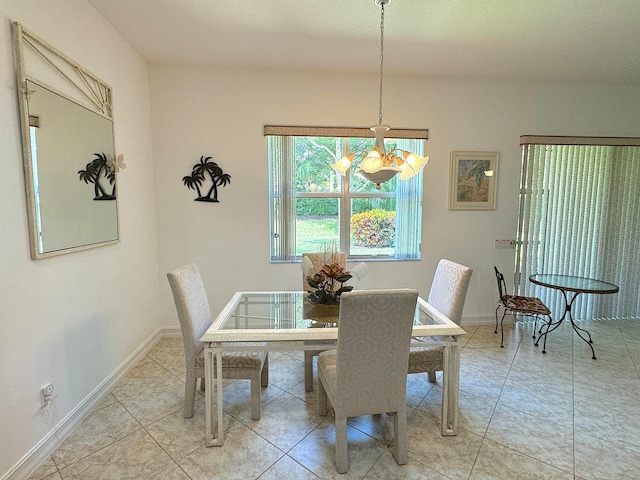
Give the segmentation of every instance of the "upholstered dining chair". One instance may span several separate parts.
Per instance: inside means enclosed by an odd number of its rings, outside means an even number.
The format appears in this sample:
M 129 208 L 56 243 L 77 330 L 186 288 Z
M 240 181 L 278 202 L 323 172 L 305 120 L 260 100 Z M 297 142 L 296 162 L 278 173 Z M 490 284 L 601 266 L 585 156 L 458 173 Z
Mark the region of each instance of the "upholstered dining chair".
M 406 395 L 407 362 L 418 293 L 416 290 L 363 290 L 344 293 L 341 298 L 337 345 L 336 349 L 320 353 L 318 357 L 318 407 L 320 415 L 327 415 L 327 398 L 333 407 L 335 415 L 335 444 L 337 471 L 345 474 L 349 469 L 347 442 L 347 417 L 384 413 L 394 413 L 395 459 L 400 466 L 407 463 Z
M 503 274 L 494 266 L 495 273 L 498 286 L 499 298 L 495 313 L 496 321 L 494 333 L 497 334 L 498 322 L 498 312 L 500 308 L 504 309 L 500 323 L 501 335 L 501 342 L 500 346 L 504 348 L 504 335 L 503 324 L 505 316 L 509 314 L 515 317 L 519 314 L 535 318 L 533 334 L 533 338 L 536 339 L 537 322 L 540 316 L 545 316 L 548 318 L 547 325 L 551 324 L 552 319 L 550 310 L 543 301 L 536 297 L 511 295 L 507 294 L 506 284 Z M 541 333 L 543 326 L 537 333 Z
M 432 283 L 427 302 L 452 321 L 459 325 L 460 323 L 468 286 L 473 272 L 470 268 L 446 259 L 440 259 Z M 432 382 L 436 382 L 436 371 L 443 371 L 444 357 L 444 346 L 428 346 L 429 339 L 424 339 L 426 346 L 411 347 L 409 355 L 408 373 L 419 373 L 428 372 L 428 379 Z
M 183 415 L 185 419 L 193 416 L 197 379 L 201 378 L 201 388 L 204 389 L 204 344 L 199 340 L 211 324 L 212 320 L 207 295 L 198 268 L 194 263 L 179 268 L 167 274 L 168 280 L 172 291 L 181 329 L 184 347 L 186 363 L 186 377 Z M 266 351 L 246 352 L 226 352 L 222 353 L 222 377 L 229 379 L 249 379 L 251 383 L 251 418 L 255 420 L 261 419 L 261 387 L 268 386 L 268 357 Z
M 324 265 L 337 263 L 341 267 L 346 269 L 346 254 L 343 252 L 310 252 L 302 254 L 301 271 L 302 269 L 302 289 L 305 293 L 311 288 L 306 281 L 307 277 L 321 270 Z M 313 389 L 313 357 L 318 355 L 323 350 L 304 350 L 304 357 L 305 391 L 310 393 Z

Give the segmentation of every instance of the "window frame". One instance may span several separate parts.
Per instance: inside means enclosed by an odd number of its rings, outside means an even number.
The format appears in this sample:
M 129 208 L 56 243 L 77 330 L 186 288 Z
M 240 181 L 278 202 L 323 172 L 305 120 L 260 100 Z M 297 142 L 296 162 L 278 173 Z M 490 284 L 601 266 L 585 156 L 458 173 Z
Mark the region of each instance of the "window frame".
M 394 192 L 352 192 L 349 187 L 353 168 L 340 180 L 339 191 L 331 192 L 298 192 L 290 179 L 287 186 L 277 180 L 274 176 L 295 178 L 295 169 L 293 165 L 285 165 L 285 158 L 291 158 L 289 151 L 295 148 L 295 136 L 343 138 L 343 153 L 349 149 L 349 143 L 351 138 L 374 138 L 373 132 L 369 128 L 265 126 L 265 136 L 269 137 L 269 142 L 270 240 L 270 262 L 275 263 L 300 261 L 301 255 L 296 254 L 296 243 L 295 224 L 297 217 L 295 211 L 297 198 L 337 198 L 339 203 L 338 216 L 340 249 L 346 253 L 348 259 L 374 261 L 395 261 L 420 260 L 422 212 L 422 171 L 412 179 L 401 181 L 413 187 L 407 196 L 407 187 L 403 190 L 399 179 L 395 179 L 397 187 Z M 396 234 L 396 244 L 393 255 L 374 255 L 352 254 L 351 249 L 351 221 L 353 200 L 359 198 L 396 198 L 395 210 L 397 215 L 399 198 L 405 198 L 414 193 L 415 200 L 407 205 L 406 221 L 414 235 L 413 241 L 408 240 L 409 236 Z M 407 129 L 391 129 L 386 137 L 390 139 L 423 141 L 418 150 L 424 150 L 429 130 Z M 398 237 L 406 238 L 405 242 L 409 242 L 398 251 Z M 275 159 L 273 151 L 281 149 L 285 152 Z M 280 139 L 281 143 L 275 146 L 273 138 Z M 274 185 L 280 182 L 280 190 Z M 395 232 L 399 232 L 397 223 Z

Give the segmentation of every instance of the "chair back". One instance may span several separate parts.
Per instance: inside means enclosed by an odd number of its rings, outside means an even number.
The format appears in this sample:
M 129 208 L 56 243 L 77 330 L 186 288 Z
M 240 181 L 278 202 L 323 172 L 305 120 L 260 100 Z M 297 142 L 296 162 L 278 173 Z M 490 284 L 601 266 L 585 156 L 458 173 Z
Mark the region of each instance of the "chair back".
M 466 295 L 473 270 L 468 267 L 459 264 L 445 259 L 441 259 L 438 264 L 427 301 L 440 312 L 458 325 L 460 324 Z
M 506 284 L 503 274 L 499 272 L 496 266 L 494 266 L 498 288 L 499 294 L 499 298 L 502 300 L 507 293 Z
M 364 290 L 343 293 L 341 298 L 336 359 L 336 409 L 350 416 L 397 411 L 398 405 L 406 403 L 406 381 L 409 350 L 418 294 L 416 290 Z
M 204 346 L 199 340 L 212 323 L 210 309 L 205 289 L 198 269 L 195 264 L 189 264 L 181 267 L 167 274 L 168 279 L 173 295 L 182 333 L 185 355 L 187 362 L 193 362 Z

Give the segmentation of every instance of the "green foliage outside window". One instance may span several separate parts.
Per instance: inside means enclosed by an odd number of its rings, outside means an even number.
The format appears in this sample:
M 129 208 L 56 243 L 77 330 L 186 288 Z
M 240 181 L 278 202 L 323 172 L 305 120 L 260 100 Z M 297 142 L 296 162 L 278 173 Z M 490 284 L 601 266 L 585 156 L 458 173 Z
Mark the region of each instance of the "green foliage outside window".
M 328 202 L 323 198 L 298 198 L 296 201 L 296 215 L 299 217 L 305 217 L 334 216 L 338 215 L 338 209 L 339 207 L 337 202 Z M 352 209 L 353 213 L 361 213 L 372 209 L 372 203 L 375 203 L 375 208 L 389 211 L 395 209 L 395 198 L 383 198 L 379 199 L 363 198 L 354 198 L 352 201 Z
M 339 206 L 337 201 L 328 201 L 324 198 L 298 198 L 296 201 L 296 216 L 301 217 L 335 216 L 337 216 Z
M 357 246 L 372 248 L 379 247 L 391 247 L 395 245 L 395 228 L 396 212 L 377 209 L 358 213 L 353 215 L 351 221 L 351 232 L 354 243 Z
M 340 139 L 336 139 L 328 137 L 297 137 L 295 143 L 296 192 L 303 192 L 315 193 L 324 192 L 339 192 L 340 178 L 338 174 L 328 167 L 332 163 L 334 163 L 340 149 Z
M 374 209 L 379 209 L 389 211 L 395 210 L 395 206 L 396 198 L 352 198 L 352 213 L 355 214 L 360 213 Z

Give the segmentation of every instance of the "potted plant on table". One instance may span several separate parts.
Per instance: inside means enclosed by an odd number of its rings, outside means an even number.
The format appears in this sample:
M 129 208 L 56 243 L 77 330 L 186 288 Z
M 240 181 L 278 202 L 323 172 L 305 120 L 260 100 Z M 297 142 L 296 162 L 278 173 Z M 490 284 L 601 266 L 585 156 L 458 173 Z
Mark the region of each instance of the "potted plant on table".
M 342 293 L 353 290 L 353 286 L 344 285 L 348 280 L 352 278 L 351 274 L 338 264 L 334 263 L 329 265 L 324 265 L 321 270 L 313 275 L 307 276 L 306 280 L 311 289 L 308 289 L 306 298 L 308 303 L 318 308 L 305 308 L 305 312 L 309 318 L 316 316 L 338 316 L 340 297 Z

